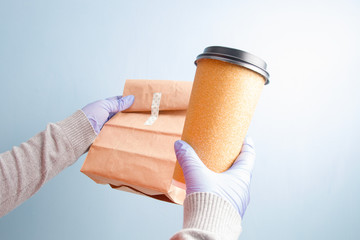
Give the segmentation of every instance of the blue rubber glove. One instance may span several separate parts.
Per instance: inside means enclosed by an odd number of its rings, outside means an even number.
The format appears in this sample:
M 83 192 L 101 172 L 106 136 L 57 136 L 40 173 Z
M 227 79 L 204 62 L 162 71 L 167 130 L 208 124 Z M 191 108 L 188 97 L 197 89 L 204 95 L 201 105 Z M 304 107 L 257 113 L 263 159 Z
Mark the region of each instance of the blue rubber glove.
M 118 96 L 110 98 L 104 100 L 100 100 L 89 104 L 85 106 L 82 110 L 85 114 L 89 120 L 95 131 L 98 134 L 105 123 L 112 117 L 117 113 L 124 110 L 128 108 L 132 105 L 134 101 L 134 95 L 130 95 L 125 97 Z
M 186 183 L 186 189 L 187 195 L 196 192 L 207 192 L 215 194 L 229 201 L 237 210 L 242 218 L 250 201 L 249 189 L 255 158 L 255 152 L 251 138 L 246 138 L 245 140 L 240 154 L 230 169 L 222 173 L 216 173 L 207 168 L 190 145 L 185 142 L 180 140 L 175 142 L 175 152 L 180 165 L 181 165 L 184 175 Z

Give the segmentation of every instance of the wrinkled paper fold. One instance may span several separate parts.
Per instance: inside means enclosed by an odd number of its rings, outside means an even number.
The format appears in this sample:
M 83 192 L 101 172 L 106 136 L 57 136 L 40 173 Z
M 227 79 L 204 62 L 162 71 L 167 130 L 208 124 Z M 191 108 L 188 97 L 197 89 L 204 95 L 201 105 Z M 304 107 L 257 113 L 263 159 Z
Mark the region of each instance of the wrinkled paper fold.
M 172 184 L 173 176 L 176 160 L 174 149 L 174 142 L 180 139 L 182 132 L 191 91 L 192 82 L 160 80 L 126 80 L 123 96 L 135 95 L 134 105 L 126 111 L 118 113 L 106 123 L 92 145 L 80 171 L 85 174 L 99 184 L 109 184 L 112 188 L 144 195 L 164 201 L 182 204 L 186 195 L 185 190 Z M 154 93 L 161 93 L 160 112 L 155 122 L 151 125 L 144 124 L 150 116 L 152 100 Z

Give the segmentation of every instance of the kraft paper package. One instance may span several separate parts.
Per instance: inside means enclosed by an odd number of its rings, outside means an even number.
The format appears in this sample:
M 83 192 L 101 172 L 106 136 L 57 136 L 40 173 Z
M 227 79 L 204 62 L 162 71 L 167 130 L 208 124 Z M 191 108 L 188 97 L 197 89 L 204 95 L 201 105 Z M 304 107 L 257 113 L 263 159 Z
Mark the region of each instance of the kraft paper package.
M 108 184 L 113 188 L 143 195 L 169 202 L 183 204 L 186 193 L 184 189 L 173 185 L 173 177 L 176 161 L 176 156 L 174 150 L 174 142 L 180 139 L 182 133 L 192 86 L 192 82 L 160 80 L 126 80 L 123 96 L 131 95 L 135 96 L 134 104 L 126 111 L 118 113 L 106 123 L 92 145 L 82 167 L 81 171 L 97 183 L 102 184 Z

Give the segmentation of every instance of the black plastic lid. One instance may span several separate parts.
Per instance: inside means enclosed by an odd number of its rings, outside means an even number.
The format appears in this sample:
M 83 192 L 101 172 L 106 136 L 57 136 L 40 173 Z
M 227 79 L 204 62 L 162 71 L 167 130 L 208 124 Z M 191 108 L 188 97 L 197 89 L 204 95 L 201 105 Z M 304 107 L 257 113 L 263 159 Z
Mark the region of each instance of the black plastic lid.
M 214 59 L 236 64 L 254 71 L 262 75 L 265 79 L 265 85 L 269 84 L 269 73 L 266 71 L 267 65 L 263 60 L 247 52 L 241 50 L 230 48 L 218 46 L 211 46 L 204 49 L 203 53 L 197 56 L 195 63 L 197 66 L 197 60 L 206 58 L 209 59 Z

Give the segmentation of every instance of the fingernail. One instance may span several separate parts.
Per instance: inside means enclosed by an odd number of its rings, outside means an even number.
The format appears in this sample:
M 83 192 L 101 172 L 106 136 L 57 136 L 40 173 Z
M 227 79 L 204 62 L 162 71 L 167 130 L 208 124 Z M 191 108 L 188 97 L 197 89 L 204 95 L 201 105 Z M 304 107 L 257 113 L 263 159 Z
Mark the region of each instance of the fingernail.
M 247 144 L 253 147 L 254 149 L 254 142 L 252 138 L 248 136 L 246 136 L 244 142 L 244 144 Z
M 182 144 L 180 140 L 177 140 L 174 145 L 175 150 L 179 150 L 182 146 Z
M 125 109 L 129 108 L 134 102 L 134 98 L 136 98 L 132 95 L 127 95 L 129 96 L 123 97 L 120 101 L 124 102 L 123 103 L 122 107 L 121 105 L 120 108 L 124 110 Z
M 129 103 L 133 103 L 135 98 L 134 95 L 129 95 L 127 96 L 126 96 L 124 100 Z

